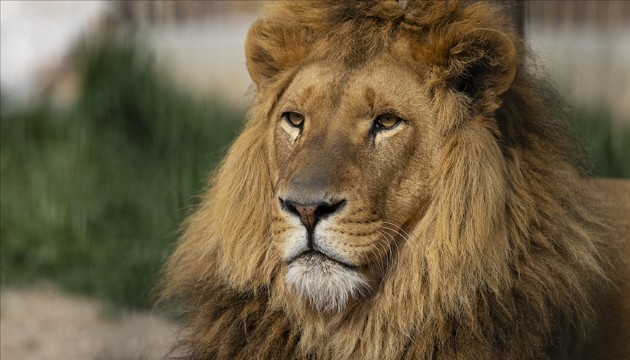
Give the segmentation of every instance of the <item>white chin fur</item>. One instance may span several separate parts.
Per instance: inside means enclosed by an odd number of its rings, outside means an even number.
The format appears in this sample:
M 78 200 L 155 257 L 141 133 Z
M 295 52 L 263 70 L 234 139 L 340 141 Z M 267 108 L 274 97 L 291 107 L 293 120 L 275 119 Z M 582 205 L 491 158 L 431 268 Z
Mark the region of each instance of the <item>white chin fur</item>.
M 297 259 L 289 265 L 286 277 L 286 282 L 300 297 L 308 300 L 315 310 L 327 312 L 338 311 L 342 309 L 351 298 L 362 294 L 370 287 L 364 276 L 357 272 L 347 268 L 331 260 L 319 255 L 307 255 Z

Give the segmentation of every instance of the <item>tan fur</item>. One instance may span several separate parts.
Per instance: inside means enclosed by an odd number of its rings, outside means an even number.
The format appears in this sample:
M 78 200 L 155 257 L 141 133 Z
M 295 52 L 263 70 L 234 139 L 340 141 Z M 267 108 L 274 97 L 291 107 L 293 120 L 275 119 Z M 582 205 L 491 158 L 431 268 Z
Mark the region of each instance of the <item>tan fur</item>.
M 465 6 L 455 1 L 408 1 L 404 8 L 395 1 L 331 1 L 275 3 L 251 28 L 246 45 L 247 66 L 259 92 L 248 123 L 217 171 L 200 206 L 188 221 L 182 239 L 166 266 L 163 298 L 181 300 L 188 311 L 188 334 L 182 345 L 189 359 L 465 359 L 618 358 L 629 353 L 623 344 L 628 334 L 628 261 L 617 254 L 628 254 L 628 222 L 623 233 L 610 231 L 609 212 L 628 220 L 629 202 L 608 206 L 609 201 L 592 190 L 610 186 L 582 182 L 580 153 L 566 132 L 556 97 L 528 72 L 524 47 L 498 9 L 484 2 Z M 279 200 L 290 198 L 304 204 L 324 201 L 344 205 L 316 225 L 312 240 L 326 256 L 300 256 L 308 236 L 298 217 L 287 211 Z M 393 111 L 404 121 L 389 131 L 373 131 L 374 118 Z M 290 110 L 306 116 L 301 130 L 290 125 L 281 115 Z

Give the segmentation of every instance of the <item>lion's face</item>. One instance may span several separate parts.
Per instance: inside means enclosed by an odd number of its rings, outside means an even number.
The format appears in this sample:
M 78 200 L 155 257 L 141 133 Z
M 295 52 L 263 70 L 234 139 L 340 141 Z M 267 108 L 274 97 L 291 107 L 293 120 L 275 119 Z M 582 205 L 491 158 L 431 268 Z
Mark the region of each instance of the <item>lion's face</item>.
M 430 169 L 435 137 L 431 124 L 435 121 L 428 107 L 428 98 L 418 75 L 397 64 L 390 55 L 384 55 L 352 70 L 327 63 L 314 63 L 299 70 L 280 98 L 271 116 L 270 123 L 273 128 L 271 137 L 275 187 L 272 232 L 273 246 L 287 266 L 286 283 L 300 297 L 307 300 L 314 308 L 325 311 L 336 310 L 346 305 L 348 301 L 373 289 L 406 237 L 409 224 L 417 221 L 431 194 L 426 182 Z
M 487 168 L 500 153 L 496 143 L 497 125 L 492 119 L 501 95 L 510 87 L 516 73 L 516 52 L 510 37 L 500 31 L 474 27 L 465 32 L 450 31 L 437 37 L 415 33 L 421 23 L 402 24 L 406 10 L 394 2 L 372 3 L 339 2 L 331 9 L 317 2 L 303 8 L 298 2 L 289 2 L 275 8 L 251 27 L 246 44 L 247 68 L 257 87 L 257 100 L 251 126 L 239 140 L 239 144 L 249 144 L 250 166 L 224 167 L 242 174 L 249 184 L 236 183 L 244 194 L 260 194 L 258 208 L 271 213 L 270 231 L 272 248 L 285 277 L 284 285 L 298 298 L 320 311 L 338 311 L 363 295 L 374 294 L 409 247 L 425 245 L 408 234 L 424 230 L 432 214 L 450 208 L 465 209 L 482 206 L 470 201 L 477 198 L 487 208 L 499 203 L 502 193 L 479 182 L 501 182 L 500 169 Z M 331 21 L 338 21 L 359 8 L 366 17 L 330 31 L 313 11 L 320 5 Z M 440 222 L 441 231 L 451 234 L 461 230 L 476 238 L 480 229 Z M 440 184 L 467 187 L 459 196 L 436 197 Z M 253 253 L 251 264 L 264 264 L 269 255 L 260 249 Z M 378 9 L 391 21 L 380 21 L 368 14 Z M 245 236 L 251 236 L 246 230 L 257 227 L 240 224 L 229 227 L 242 229 Z M 223 221 L 230 224 L 243 214 L 234 212 Z M 227 260 L 239 255 L 235 248 L 225 252 Z M 472 169 L 484 180 L 470 183 Z M 255 166 L 267 168 L 262 176 L 253 174 Z M 269 228 L 261 219 L 258 226 L 268 234 Z M 269 269 L 263 279 L 277 278 Z M 461 218 L 466 209 L 449 216 Z M 482 194 L 475 197 L 466 195 L 472 191 Z M 485 247 L 471 245 L 473 252 Z M 256 210 L 249 221 L 256 223 Z M 252 281 L 249 272 L 242 281 Z M 444 154 L 461 154 L 454 159 Z M 480 156 L 491 160 L 479 163 Z

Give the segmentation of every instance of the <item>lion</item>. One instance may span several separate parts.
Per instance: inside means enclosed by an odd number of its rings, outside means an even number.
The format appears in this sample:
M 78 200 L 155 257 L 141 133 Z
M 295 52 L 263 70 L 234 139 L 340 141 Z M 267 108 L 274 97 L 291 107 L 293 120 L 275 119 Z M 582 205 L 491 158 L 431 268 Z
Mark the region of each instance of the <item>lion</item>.
M 371 0 L 358 2 L 327 0 L 316 2 L 275 2 L 251 27 L 246 42 L 246 65 L 257 90 L 247 124 L 214 174 L 201 203 L 187 220 L 181 239 L 166 265 L 162 298 L 180 301 L 186 311 L 187 330 L 181 345 L 188 359 L 619 359 L 630 356 L 630 308 L 628 279 L 630 187 L 626 181 L 586 180 L 588 168 L 563 119 L 563 109 L 554 93 L 530 69 L 524 45 L 497 4 L 484 2 Z

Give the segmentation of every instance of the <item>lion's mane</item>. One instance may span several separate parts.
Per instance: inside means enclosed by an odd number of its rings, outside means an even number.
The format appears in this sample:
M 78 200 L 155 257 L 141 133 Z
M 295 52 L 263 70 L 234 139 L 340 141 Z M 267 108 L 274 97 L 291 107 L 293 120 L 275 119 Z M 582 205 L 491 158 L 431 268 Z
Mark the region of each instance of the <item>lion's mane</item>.
M 604 255 L 605 229 L 582 189 L 579 156 L 563 120 L 557 97 L 528 70 L 524 46 L 499 10 L 483 2 L 465 6 L 453 1 L 409 1 L 405 10 L 394 1 L 352 1 L 288 2 L 272 6 L 263 19 L 251 29 L 247 45 L 249 67 L 266 64 L 255 72 L 269 78 L 257 79 L 258 95 L 247 124 L 214 175 L 201 204 L 188 219 L 181 241 L 166 266 L 163 297 L 182 301 L 188 313 L 188 332 L 183 344 L 190 358 L 252 359 L 256 358 L 459 359 L 515 359 L 571 356 L 588 330 L 592 319 L 591 300 L 594 287 L 605 282 Z M 418 44 L 414 60 L 436 69 L 431 83 L 435 112 L 439 118 L 442 140 L 434 173 L 430 174 L 433 195 L 425 213 L 411 230 L 410 243 L 400 249 L 373 297 L 352 304 L 338 313 L 319 313 L 285 295 L 281 261 L 269 245 L 273 192 L 270 171 L 270 144 L 266 143 L 267 116 L 288 81 L 305 59 L 331 58 L 353 65 L 388 48 L 396 32 L 404 32 Z M 484 102 L 473 111 L 454 106 L 451 92 L 445 91 L 445 83 L 468 66 L 468 61 L 481 59 L 495 71 L 512 71 L 501 66 L 507 55 L 516 65 L 514 79 L 500 99 L 488 93 L 477 94 Z M 493 39 L 462 40 L 479 28 L 496 30 L 506 34 L 514 45 L 514 53 L 483 52 L 474 46 Z M 466 124 L 470 119 L 492 129 L 491 137 Z M 478 81 L 493 81 L 471 74 Z M 465 56 L 451 58 L 457 50 Z

